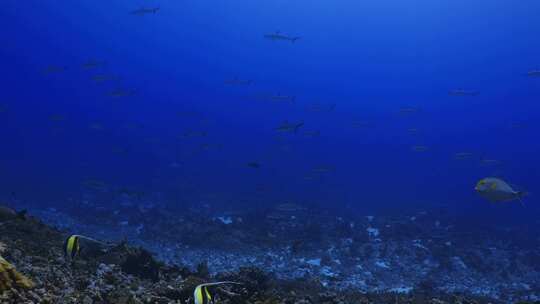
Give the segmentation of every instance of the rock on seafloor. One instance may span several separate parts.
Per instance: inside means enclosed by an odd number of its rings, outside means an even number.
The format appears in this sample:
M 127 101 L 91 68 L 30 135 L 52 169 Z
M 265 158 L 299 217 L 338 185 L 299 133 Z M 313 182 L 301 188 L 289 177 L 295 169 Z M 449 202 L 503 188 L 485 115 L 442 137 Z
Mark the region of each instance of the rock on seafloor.
M 153 254 L 142 248 L 133 247 L 126 242 L 121 242 L 105 252 L 82 252 L 81 256 L 71 261 L 64 258 L 62 247 L 67 234 L 46 225 L 34 218 L 13 218 L 0 222 L 0 241 L 3 245 L 3 258 L 0 263 L 3 270 L 0 303 L 77 303 L 94 304 L 117 303 L 193 303 L 193 291 L 198 284 L 216 281 L 236 281 L 242 285 L 224 285 L 210 289 L 217 303 L 232 304 L 248 303 L 253 304 L 290 304 L 313 303 L 336 304 L 365 303 L 504 303 L 498 300 L 435 292 L 416 292 L 405 284 L 391 292 L 363 292 L 353 289 L 337 290 L 325 287 L 324 280 L 335 280 L 338 274 L 330 273 L 329 265 L 335 262 L 327 257 L 317 258 L 304 261 L 309 267 L 319 267 L 327 269 L 328 274 L 321 270 L 321 275 L 294 279 L 282 279 L 259 268 L 251 267 L 241 267 L 234 271 L 228 272 L 211 273 L 206 263 L 202 263 L 193 269 L 187 266 L 167 264 L 156 260 Z

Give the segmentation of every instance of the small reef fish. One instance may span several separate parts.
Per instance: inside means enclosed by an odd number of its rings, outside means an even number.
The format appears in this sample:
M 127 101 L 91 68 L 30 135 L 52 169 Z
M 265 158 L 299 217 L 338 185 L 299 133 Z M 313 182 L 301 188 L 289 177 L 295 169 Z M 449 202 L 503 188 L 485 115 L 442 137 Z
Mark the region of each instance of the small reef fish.
M 283 123 L 276 128 L 275 129 L 276 131 L 281 132 L 292 132 L 297 133 L 297 132 L 304 124 L 304 122 L 294 123 L 289 123 L 288 121 L 284 121 Z
M 526 73 L 527 76 L 532 77 L 540 77 L 540 69 L 534 69 L 536 70 L 531 70 Z
M 429 149 L 427 148 L 429 147 L 421 145 L 417 145 L 415 146 L 414 146 L 410 149 L 414 152 L 425 152 Z
M 209 287 L 220 285 L 229 284 L 241 285 L 241 283 L 234 282 L 228 281 L 221 281 L 223 282 L 208 283 L 197 285 L 194 291 L 194 303 L 197 304 L 209 304 L 214 303 L 214 302 L 210 293 L 208 290 L 208 286 Z
M 521 203 L 521 199 L 526 193 L 521 191 L 517 191 L 512 188 L 509 184 L 501 179 L 492 177 L 490 177 L 479 180 L 474 190 L 483 197 L 492 202 L 507 202 L 515 200 L 519 200 Z
M 418 129 L 416 128 L 408 128 L 407 131 L 409 134 L 414 134 L 418 133 Z
M 0 105 L 0 113 L 4 113 L 7 112 L 7 107 L 3 105 Z
M 148 14 L 156 14 L 159 10 L 160 8 L 158 7 L 154 7 L 156 8 L 142 8 L 135 10 L 131 11 L 130 13 L 133 15 L 142 16 Z
M 249 162 L 247 165 L 248 167 L 256 169 L 260 168 L 260 163 L 256 162 Z
M 480 93 L 478 91 L 474 90 L 456 89 L 454 90 L 450 90 L 449 93 L 450 96 L 476 96 Z
M 264 38 L 274 41 L 280 40 L 283 41 L 289 41 L 293 43 L 301 38 L 299 37 L 293 37 L 282 34 L 280 31 L 276 31 L 276 32 L 270 34 L 266 34 L 265 33 Z
M 70 235 L 66 240 L 63 247 L 64 249 L 64 256 L 69 258 L 73 260 L 77 256 L 80 254 L 80 249 L 81 251 L 80 244 L 80 237 L 77 235 Z
M 88 248 L 95 246 L 101 247 L 107 249 L 114 245 L 112 244 L 107 244 L 97 240 L 85 236 L 79 235 L 70 235 L 65 241 L 63 246 L 64 256 L 72 260 L 76 258 L 81 252 L 82 247 L 81 246 L 81 242 L 86 242 Z
M 224 83 L 224 84 L 229 85 L 251 85 L 253 81 L 251 80 L 242 80 L 237 77 L 233 77 L 235 78 L 225 80 Z

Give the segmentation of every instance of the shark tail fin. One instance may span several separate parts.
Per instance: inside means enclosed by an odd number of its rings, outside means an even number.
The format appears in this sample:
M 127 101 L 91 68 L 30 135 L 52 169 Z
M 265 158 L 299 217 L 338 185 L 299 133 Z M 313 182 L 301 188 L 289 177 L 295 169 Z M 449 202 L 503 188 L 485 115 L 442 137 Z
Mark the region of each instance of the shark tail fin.
M 293 37 L 291 40 L 292 43 L 294 43 L 301 38 L 299 37 Z

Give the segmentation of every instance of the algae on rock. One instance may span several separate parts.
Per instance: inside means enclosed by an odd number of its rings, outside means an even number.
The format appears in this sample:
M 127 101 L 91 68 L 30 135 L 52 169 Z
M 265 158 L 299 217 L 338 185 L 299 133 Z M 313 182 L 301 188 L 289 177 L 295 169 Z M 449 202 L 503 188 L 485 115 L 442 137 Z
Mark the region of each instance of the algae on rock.
M 34 287 L 34 283 L 28 278 L 17 271 L 14 266 L 7 262 L 4 258 L 0 256 L 0 292 L 2 292 L 12 289 L 10 288 L 19 289 L 29 289 Z

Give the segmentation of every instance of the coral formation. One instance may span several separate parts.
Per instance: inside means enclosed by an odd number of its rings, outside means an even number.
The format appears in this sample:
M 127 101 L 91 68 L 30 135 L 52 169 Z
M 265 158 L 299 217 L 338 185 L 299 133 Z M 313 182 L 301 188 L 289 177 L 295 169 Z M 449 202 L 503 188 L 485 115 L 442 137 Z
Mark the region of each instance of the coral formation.
M 16 270 L 15 267 L 8 262 L 0 255 L 0 293 L 10 290 L 25 289 L 29 289 L 34 287 L 34 283 L 28 278 Z M 7 249 L 6 243 L 0 242 L 0 254 L 4 253 Z
M 14 266 L 7 262 L 4 258 L 0 256 L 0 292 L 2 292 L 13 289 L 29 289 L 34 287 L 34 283 L 28 278 L 22 274 L 17 271 Z
M 340 235 L 341 242 L 331 250 L 319 251 L 310 237 L 301 238 L 300 231 L 295 237 L 298 249 L 269 250 L 257 264 L 259 257 L 255 256 L 242 260 L 235 260 L 236 255 L 200 255 L 197 264 L 181 264 L 182 259 L 177 259 L 177 264 L 160 262 L 153 253 L 139 247 L 131 246 L 129 242 L 121 242 L 105 252 L 86 253 L 73 261 L 65 259 L 62 250 L 62 244 L 68 234 L 46 225 L 32 218 L 8 220 L 0 225 L 0 241 L 6 244 L 3 256 L 17 266 L 18 270 L 33 280 L 35 287 L 31 289 L 21 287 L 11 288 L 3 293 L 0 303 L 96 303 L 191 303 L 195 287 L 202 283 L 218 281 L 236 281 L 243 285 L 212 287 L 210 291 L 217 303 L 228 304 L 254 303 L 265 304 L 291 304 L 418 303 L 422 304 L 433 303 L 441 304 L 450 303 L 515 303 L 515 300 L 488 298 L 459 291 L 446 291 L 439 287 L 449 282 L 441 279 L 436 270 L 439 264 L 431 255 L 444 257 L 449 275 L 462 275 L 463 282 L 474 282 L 468 274 L 481 270 L 490 260 L 492 255 L 474 251 L 475 255 L 483 254 L 484 261 L 459 257 L 472 249 L 460 250 L 455 246 L 445 245 L 446 239 L 440 242 L 430 242 L 421 235 L 414 235 L 413 241 L 382 241 L 369 238 L 365 229 L 378 227 L 380 233 L 376 238 L 392 239 L 396 237 L 385 229 L 386 225 L 374 219 L 367 222 L 357 222 L 355 231 L 343 230 Z M 420 268 L 421 279 L 414 282 L 400 279 L 392 273 L 402 271 L 403 263 L 422 263 L 426 265 L 433 263 L 434 268 Z M 531 291 L 522 295 L 520 299 L 537 300 L 529 295 L 540 289 L 538 285 L 532 281 L 526 287 Z M 296 268 L 294 277 L 283 277 L 279 272 L 292 265 Z M 225 265 L 244 265 L 224 270 L 216 271 L 211 268 L 219 262 Z M 396 282 L 390 289 L 376 289 L 380 281 Z M 354 278 L 354 285 L 339 285 L 347 276 Z M 477 290 L 487 295 L 495 294 L 500 286 L 493 286 L 493 290 Z M 524 261 L 533 265 L 537 255 L 529 254 Z M 355 273 L 359 264 L 364 275 L 358 278 Z M 284 226 L 279 226 L 270 232 L 277 235 Z M 363 243 L 355 244 L 353 239 L 364 239 Z M 283 240 L 275 239 L 275 243 L 287 245 Z M 235 232 L 233 226 L 229 226 L 227 233 Z M 523 269 L 521 259 L 514 262 Z M 359 285 L 371 290 L 349 287 Z M 185 227 L 198 224 L 186 222 Z M 509 272 L 510 278 L 515 278 L 516 274 Z M 330 239 L 323 234 L 322 240 Z M 321 221 L 323 227 L 330 225 Z M 300 227 L 301 221 L 293 224 Z M 225 225 L 217 221 L 214 225 Z M 290 222 L 284 224 L 294 228 Z

